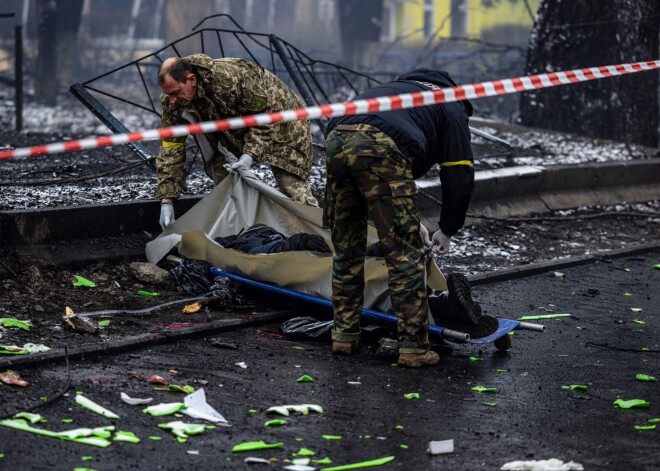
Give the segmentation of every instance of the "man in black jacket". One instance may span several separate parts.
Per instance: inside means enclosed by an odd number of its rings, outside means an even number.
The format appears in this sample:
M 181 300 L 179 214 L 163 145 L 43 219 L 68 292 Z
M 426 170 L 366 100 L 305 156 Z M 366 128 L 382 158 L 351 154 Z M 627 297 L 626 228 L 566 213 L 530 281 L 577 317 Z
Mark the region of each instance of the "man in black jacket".
M 468 118 L 472 113 L 472 105 L 467 101 L 407 109 L 333 118 L 329 124 L 326 140 L 327 198 L 324 210 L 325 223 L 331 228 L 335 254 L 333 262 L 333 352 L 351 354 L 357 346 L 360 330 L 360 314 L 363 306 L 364 264 L 366 249 L 367 220 L 371 219 L 376 227 L 389 273 L 389 286 L 392 308 L 398 319 L 399 364 L 414 367 L 437 364 L 439 356 L 428 348 L 428 304 L 425 280 L 425 261 L 429 248 L 436 253 L 444 253 L 449 249 L 452 236 L 463 226 L 474 187 L 474 174 Z M 455 85 L 446 72 L 419 68 L 400 76 L 396 81 L 378 85 L 358 95 L 356 100 L 438 89 Z M 436 163 L 440 165 L 443 204 L 440 212 L 439 227 L 431 236 L 421 222 L 416 202 L 417 188 L 413 180 L 425 174 Z

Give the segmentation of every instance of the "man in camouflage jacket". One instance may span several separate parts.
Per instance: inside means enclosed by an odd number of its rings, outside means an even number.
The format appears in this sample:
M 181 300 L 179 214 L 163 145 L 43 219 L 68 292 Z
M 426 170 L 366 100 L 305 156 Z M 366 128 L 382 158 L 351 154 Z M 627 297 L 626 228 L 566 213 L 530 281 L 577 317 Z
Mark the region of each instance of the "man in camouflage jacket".
M 332 280 L 334 323 L 332 334 L 333 352 L 349 354 L 356 349 L 360 333 L 360 316 L 363 305 L 364 279 L 364 263 L 367 250 L 367 220 L 372 220 L 377 230 L 389 276 L 389 292 L 393 311 L 396 315 L 400 365 L 415 367 L 436 364 L 439 360 L 437 353 L 429 350 L 428 329 L 428 302 L 425 279 L 425 262 L 429 249 L 437 253 L 447 252 L 451 237 L 463 226 L 474 185 L 474 175 L 468 118 L 473 109 L 468 101 L 391 111 L 340 117 L 330 120 L 326 139 L 327 193 L 323 219 L 330 228 L 334 251 Z M 451 87 L 454 83 L 445 72 L 419 68 L 401 76 L 395 81 L 378 85 L 358 95 L 355 99 L 365 99 Z M 435 163 L 440 166 L 442 201 L 438 229 L 432 236 L 420 222 L 415 180 L 427 172 Z
M 161 100 L 162 109 L 161 128 L 193 122 L 207 121 L 304 107 L 304 103 L 276 76 L 252 62 L 238 58 L 213 59 L 203 54 L 196 54 L 180 58 L 176 57 L 167 59 L 161 65 L 158 76 L 158 83 L 162 91 Z M 308 182 L 312 161 L 312 143 L 309 121 L 301 120 L 292 122 L 250 127 L 195 136 L 203 157 L 206 174 L 217 184 L 228 175 L 227 164 L 233 169 L 250 166 L 254 160 L 270 165 L 280 190 L 295 201 L 316 206 L 317 202 L 311 193 Z M 156 197 L 161 199 L 161 225 L 163 229 L 174 222 L 173 199 L 180 197 L 185 158 L 185 136 L 164 139 L 157 158 L 157 182 Z

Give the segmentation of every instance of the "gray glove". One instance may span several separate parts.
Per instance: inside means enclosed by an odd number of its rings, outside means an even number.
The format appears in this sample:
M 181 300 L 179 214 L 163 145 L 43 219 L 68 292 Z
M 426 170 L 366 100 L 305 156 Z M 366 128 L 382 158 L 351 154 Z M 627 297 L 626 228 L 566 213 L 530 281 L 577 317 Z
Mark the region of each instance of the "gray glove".
M 242 169 L 248 170 L 253 162 L 253 158 L 247 154 L 242 154 L 238 161 L 230 165 L 228 170 L 231 172 L 236 171 Z
M 172 202 L 168 203 L 162 203 L 161 206 L 160 218 L 159 222 L 161 227 L 163 231 L 175 221 L 175 216 Z
M 447 237 L 440 229 L 433 234 L 432 239 L 432 251 L 438 255 L 447 253 L 449 251 L 451 242 L 451 237 Z
M 424 246 L 429 248 L 433 245 L 430 239 L 430 235 L 428 230 L 424 225 L 420 223 L 420 235 Z

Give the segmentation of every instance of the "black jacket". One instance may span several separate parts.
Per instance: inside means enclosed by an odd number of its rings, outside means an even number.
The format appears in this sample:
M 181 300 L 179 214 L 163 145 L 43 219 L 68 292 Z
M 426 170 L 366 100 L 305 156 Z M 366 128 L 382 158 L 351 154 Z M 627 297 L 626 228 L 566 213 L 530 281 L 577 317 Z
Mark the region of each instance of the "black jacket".
M 407 109 L 333 118 L 328 125 L 328 132 L 338 124 L 368 124 L 377 128 L 392 138 L 401 152 L 412 160 L 413 178 L 420 178 L 436 163 L 441 165 L 442 205 L 439 227 L 448 236 L 454 235 L 463 225 L 474 187 L 474 171 L 472 166 L 462 165 L 442 166 L 442 163 L 474 161 L 470 144 L 471 137 L 468 122 L 469 117 L 472 113 L 472 105 L 467 101 L 439 104 Z M 355 100 L 409 93 L 449 87 L 456 85 L 446 72 L 420 68 L 399 76 L 397 80 L 378 85 L 356 96 Z

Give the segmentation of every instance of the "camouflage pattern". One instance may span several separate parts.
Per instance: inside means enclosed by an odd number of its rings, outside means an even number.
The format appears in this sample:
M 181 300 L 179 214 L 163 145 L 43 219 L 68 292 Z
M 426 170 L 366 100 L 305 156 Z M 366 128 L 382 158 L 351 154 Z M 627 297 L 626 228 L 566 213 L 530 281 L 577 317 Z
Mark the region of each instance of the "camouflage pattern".
M 203 121 L 208 121 L 247 115 L 300 108 L 305 106 L 301 99 L 274 75 L 261 67 L 246 60 L 237 58 L 213 59 L 203 54 L 195 54 L 184 58 L 190 62 L 198 79 L 198 97 L 185 109 Z M 312 162 L 312 144 L 310 123 L 306 120 L 225 131 L 218 136 L 227 148 L 238 157 L 243 154 L 249 154 L 257 161 L 296 175 L 306 182 L 310 174 Z M 165 139 L 157 157 L 157 198 L 175 198 L 180 195 L 185 159 L 185 136 Z M 179 104 L 170 105 L 167 95 L 161 94 L 162 113 L 161 128 L 187 123 L 182 116 L 184 109 Z M 216 157 L 224 163 L 222 157 Z
M 389 288 L 393 311 L 397 317 L 397 329 L 400 353 L 421 353 L 428 350 L 428 306 L 425 279 L 425 251 L 420 234 L 420 214 L 416 203 L 417 189 L 413 179 L 411 161 L 401 153 L 392 139 L 376 128 L 365 124 L 352 125 L 339 125 L 330 132 L 326 139 L 327 182 L 329 198 L 324 209 L 326 220 L 330 222 L 332 240 L 335 250 L 332 281 L 334 319 L 333 340 L 348 342 L 357 341 L 360 331 L 360 317 L 363 304 L 364 278 L 364 263 L 367 245 L 367 220 L 371 219 L 376 227 L 389 273 Z
M 292 200 L 296 202 L 312 206 L 318 207 L 318 201 L 313 195 L 307 181 L 303 180 L 301 177 L 279 169 L 275 167 L 271 167 L 275 179 L 280 190 Z

